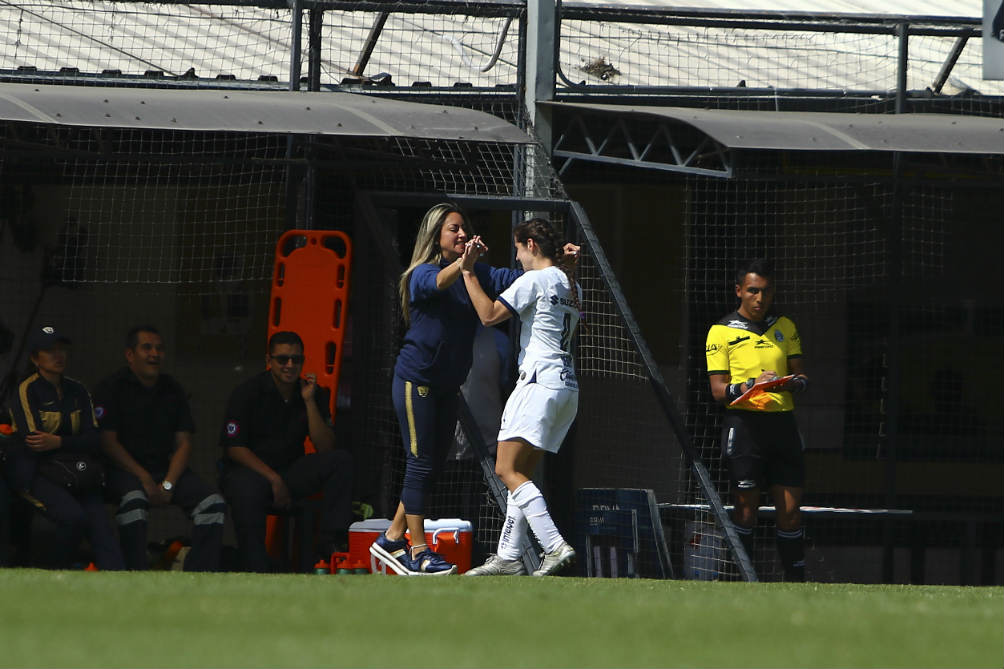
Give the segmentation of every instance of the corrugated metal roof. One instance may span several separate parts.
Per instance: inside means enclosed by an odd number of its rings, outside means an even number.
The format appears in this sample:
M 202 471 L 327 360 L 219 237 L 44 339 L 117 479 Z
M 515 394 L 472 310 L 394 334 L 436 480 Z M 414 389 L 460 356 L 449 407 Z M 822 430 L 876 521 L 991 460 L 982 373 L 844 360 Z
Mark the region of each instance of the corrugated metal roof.
M 594 112 L 616 116 L 637 115 L 669 119 L 693 126 L 727 147 L 741 149 L 840 150 L 893 151 L 951 153 L 1004 154 L 1004 120 L 984 117 L 937 114 L 847 114 L 839 113 L 746 111 L 576 103 L 545 103 L 556 108 Z
M 405 102 L 346 93 L 333 93 L 106 88 L 0 83 L 0 119 L 61 125 L 244 132 L 294 133 L 351 136 L 376 136 L 477 141 L 505 143 L 531 143 L 529 135 L 492 114 L 461 108 Z

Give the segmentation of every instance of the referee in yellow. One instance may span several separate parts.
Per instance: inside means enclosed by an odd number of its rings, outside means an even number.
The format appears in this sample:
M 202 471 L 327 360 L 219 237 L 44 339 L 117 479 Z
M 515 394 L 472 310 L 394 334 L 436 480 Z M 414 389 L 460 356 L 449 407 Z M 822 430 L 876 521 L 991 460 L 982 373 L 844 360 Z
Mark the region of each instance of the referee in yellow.
M 769 260 L 755 259 L 737 271 L 735 289 L 740 307 L 711 326 L 706 341 L 707 368 L 713 398 L 728 406 L 722 432 L 722 453 L 728 464 L 735 505 L 734 526 L 751 558 L 761 488 L 768 487 L 776 509 L 776 544 L 787 581 L 805 581 L 804 543 L 800 508 L 804 483 L 803 445 L 793 414 L 793 395 L 807 390 L 809 380 L 804 373 L 800 338 L 795 325 L 790 319 L 770 312 L 774 296 L 773 267 Z M 769 382 L 789 375 L 793 377 L 779 386 L 732 405 L 757 383 Z

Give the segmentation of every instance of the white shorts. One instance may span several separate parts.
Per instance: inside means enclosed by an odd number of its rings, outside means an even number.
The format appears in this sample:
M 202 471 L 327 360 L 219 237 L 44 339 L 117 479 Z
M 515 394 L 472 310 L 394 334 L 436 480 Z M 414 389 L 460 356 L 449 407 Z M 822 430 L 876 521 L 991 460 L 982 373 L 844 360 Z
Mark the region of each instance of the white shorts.
M 536 383 L 526 383 L 515 388 L 505 405 L 498 437 L 499 442 L 520 438 L 537 448 L 553 453 L 557 453 L 577 413 L 578 392 L 570 389 L 551 389 Z

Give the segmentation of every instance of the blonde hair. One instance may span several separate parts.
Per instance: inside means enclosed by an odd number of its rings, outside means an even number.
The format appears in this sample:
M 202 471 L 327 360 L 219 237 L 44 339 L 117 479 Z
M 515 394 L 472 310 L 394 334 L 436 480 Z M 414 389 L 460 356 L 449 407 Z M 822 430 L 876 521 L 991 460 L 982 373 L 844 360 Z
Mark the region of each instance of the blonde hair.
M 410 277 L 415 268 L 422 264 L 429 263 L 437 264 L 441 261 L 442 253 L 439 242 L 443 225 L 447 217 L 452 213 L 456 213 L 462 217 L 462 228 L 470 238 L 473 234 L 469 219 L 466 215 L 457 205 L 450 203 L 441 203 L 430 208 L 424 216 L 420 224 L 409 266 L 401 275 L 398 287 L 403 318 L 406 323 L 410 323 L 409 304 L 410 300 L 409 289 Z

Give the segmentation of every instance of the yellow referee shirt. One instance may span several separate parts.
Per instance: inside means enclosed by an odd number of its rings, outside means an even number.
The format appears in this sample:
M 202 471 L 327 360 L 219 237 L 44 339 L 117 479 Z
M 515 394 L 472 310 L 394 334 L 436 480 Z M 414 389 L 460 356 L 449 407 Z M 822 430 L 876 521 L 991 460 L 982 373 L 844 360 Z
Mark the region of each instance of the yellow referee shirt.
M 729 374 L 732 383 L 740 383 L 759 376 L 764 370 L 773 370 L 780 376 L 788 375 L 788 360 L 802 356 L 800 338 L 794 323 L 786 317 L 771 316 L 760 322 L 752 322 L 734 311 L 711 326 L 707 337 L 706 352 L 708 374 Z M 765 393 L 769 399 L 760 410 L 770 412 L 792 411 L 794 406 L 790 391 L 769 391 Z

